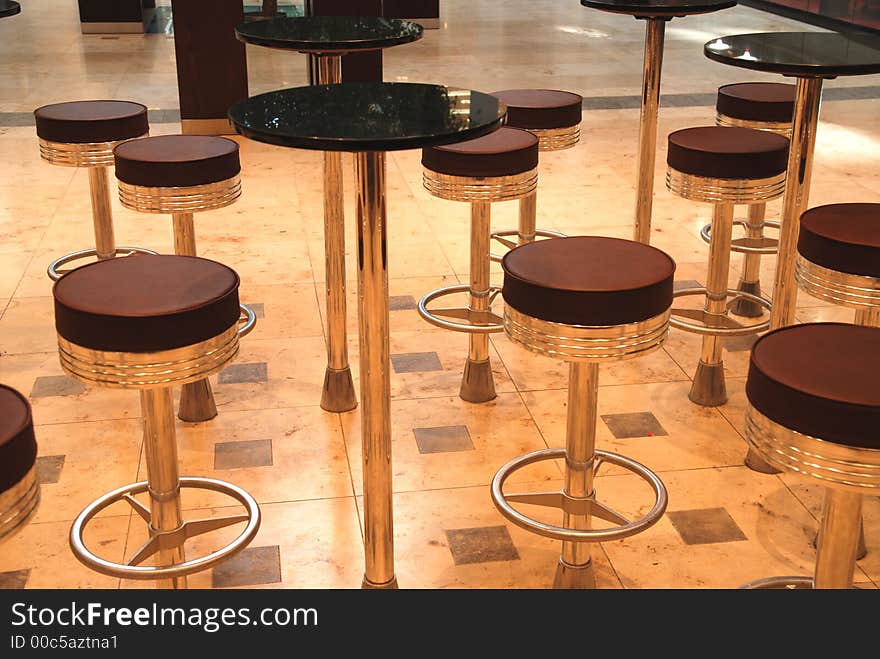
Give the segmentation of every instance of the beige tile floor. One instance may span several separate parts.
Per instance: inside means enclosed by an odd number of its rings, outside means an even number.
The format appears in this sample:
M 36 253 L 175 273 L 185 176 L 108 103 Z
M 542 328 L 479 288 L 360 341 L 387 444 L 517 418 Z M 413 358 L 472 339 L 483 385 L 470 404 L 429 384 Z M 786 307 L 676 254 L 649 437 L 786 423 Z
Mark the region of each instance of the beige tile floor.
M 190 578 L 193 587 L 358 587 L 363 572 L 359 411 L 339 415 L 322 412 L 318 405 L 324 366 L 325 307 L 319 154 L 276 148 L 237 138 L 242 150 L 244 195 L 236 206 L 196 216 L 199 251 L 237 268 L 245 301 L 262 305 L 258 329 L 245 340 L 236 366 L 213 379 L 220 416 L 207 424 L 177 424 L 182 473 L 227 479 L 249 490 L 262 505 L 265 521 L 252 549 L 228 565 Z M 422 189 L 419 152 L 398 152 L 388 158 L 392 351 L 423 370 L 392 374 L 395 530 L 398 579 L 402 587 L 541 588 L 551 585 L 558 544 L 506 524 L 491 504 L 487 487 L 498 466 L 522 452 L 563 444 L 566 374 L 564 365 L 529 354 L 498 334 L 490 339 L 498 399 L 478 406 L 456 397 L 467 338 L 425 325 L 411 305 L 427 290 L 468 278 L 468 208 L 432 198 Z M 809 572 L 821 491 L 789 477 L 757 474 L 742 466 L 744 385 L 748 353 L 740 346 L 726 354 L 730 402 L 718 409 L 699 408 L 686 399 L 699 345 L 695 337 L 673 333 L 664 349 L 644 359 L 602 367 L 598 444 L 642 461 L 659 473 L 670 492 L 669 512 L 655 527 L 638 536 L 594 549 L 601 588 L 730 588 L 759 576 Z M 42 461 L 44 503 L 32 523 L 0 548 L 0 587 L 145 587 L 96 575 L 75 561 L 66 543 L 70 522 L 88 500 L 143 475 L 138 399 L 133 392 L 84 388 L 63 377 L 56 354 L 50 285 L 44 273 L 49 260 L 92 242 L 86 174 L 41 163 L 32 126 L 0 124 L 0 255 L 0 380 L 31 395 Z M 577 91 L 591 98 L 640 94 L 642 23 L 583 9 L 575 3 L 517 0 L 501 3 L 444 0 L 443 25 L 419 42 L 386 54 L 386 79 L 445 83 L 485 90 L 516 86 L 549 86 Z M 21 16 L 0 22 L 0 121 L 45 103 L 83 98 L 125 97 L 164 111 L 178 106 L 172 40 L 164 35 L 103 37 L 79 35 L 73 3 L 31 0 Z M 586 110 L 582 141 L 575 149 L 542 157 L 539 226 L 571 233 L 629 236 L 632 209 L 638 110 Z M 811 203 L 880 200 L 880 100 L 826 101 L 819 135 Z M 711 94 L 719 84 L 748 79 L 775 79 L 709 63 L 699 52 L 702 43 L 719 34 L 809 28 L 753 9 L 740 8 L 669 25 L 663 92 Z M 678 260 L 678 280 L 704 280 L 707 248 L 696 235 L 712 209 L 674 197 L 662 187 L 667 132 L 713 121 L 712 107 L 663 107 L 659 130 L 653 242 Z M 119 559 L 143 543 L 145 529 L 122 506 L 98 518 L 89 538 L 108 558 Z M 305 83 L 305 70 L 300 56 L 248 48 L 252 92 Z M 166 251 L 172 246 L 169 218 L 134 214 L 113 201 L 118 241 Z M 614 507 L 635 515 L 647 506 L 646 493 L 635 478 L 609 468 L 598 480 L 599 495 Z M 865 504 L 869 556 L 858 567 L 855 579 L 866 586 L 880 585 L 880 501 L 873 496 Z M 350 356 L 357 382 L 357 325 L 353 222 L 347 224 Z M 519 488 L 557 487 L 562 471 L 550 463 L 521 474 Z M 801 295 L 798 320 L 848 319 L 847 313 Z M 189 517 L 225 514 L 222 500 L 188 492 L 183 501 Z M 492 208 L 496 227 L 513 225 L 517 206 L 509 202 Z M 827 88 L 880 85 L 875 76 L 830 81 Z M 192 542 L 191 553 L 208 550 L 235 530 Z M 765 290 L 772 289 L 772 258 L 762 267 Z M 174 133 L 175 124 L 155 124 L 153 134 Z M 740 264 L 735 256 L 730 281 L 737 280 Z

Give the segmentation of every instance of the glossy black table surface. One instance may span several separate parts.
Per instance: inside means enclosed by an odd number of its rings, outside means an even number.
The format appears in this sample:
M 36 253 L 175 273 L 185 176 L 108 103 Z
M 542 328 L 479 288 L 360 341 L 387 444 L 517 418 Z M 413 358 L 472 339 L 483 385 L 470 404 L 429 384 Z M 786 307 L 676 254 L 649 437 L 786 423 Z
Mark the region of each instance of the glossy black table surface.
M 863 75 L 880 73 L 880 49 L 871 48 L 840 33 L 798 32 L 772 32 L 766 33 L 744 34 L 720 37 L 704 45 L 704 53 L 708 58 L 727 65 L 797 77 L 821 77 L 830 78 L 849 75 Z
M 315 150 L 356 152 L 404 150 L 458 142 L 487 134 L 501 127 L 507 108 L 495 97 L 477 91 L 414 83 L 347 83 L 339 85 L 324 85 L 284 89 L 249 98 L 231 107 L 229 117 L 237 132 L 253 140 L 290 147 Z
M 654 17 L 678 17 L 713 12 L 732 7 L 737 4 L 736 0 L 580 0 L 583 6 L 610 12 L 632 15 L 639 18 Z
M 283 17 L 244 23 L 236 28 L 236 35 L 239 40 L 250 44 L 273 48 L 303 52 L 347 52 L 377 50 L 416 41 L 422 37 L 423 27 L 407 20 L 376 17 L 311 16 L 307 17 Z
M 21 9 L 20 4 L 11 0 L 0 0 L 0 18 L 12 16 L 20 13 Z

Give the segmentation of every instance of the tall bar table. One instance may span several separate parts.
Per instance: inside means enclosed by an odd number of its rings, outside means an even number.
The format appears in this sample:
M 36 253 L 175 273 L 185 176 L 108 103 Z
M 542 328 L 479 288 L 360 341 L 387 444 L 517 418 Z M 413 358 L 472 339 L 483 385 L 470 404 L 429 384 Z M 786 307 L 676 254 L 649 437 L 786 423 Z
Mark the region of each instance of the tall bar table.
M 9 17 L 21 13 L 21 8 L 19 3 L 12 0 L 0 0 L 0 18 Z
M 317 85 L 337 84 L 342 82 L 342 57 L 348 53 L 373 51 L 416 41 L 422 37 L 422 26 L 403 20 L 372 17 L 309 16 L 305 17 L 280 18 L 244 23 L 236 29 L 236 37 L 245 43 L 277 49 L 300 52 L 313 56 L 318 74 Z M 357 402 L 348 357 L 346 329 L 346 296 L 344 210 L 342 156 L 340 152 L 324 151 L 324 210 L 325 278 L 327 309 L 327 345 L 328 361 L 320 405 L 325 411 L 342 412 L 356 408 Z
M 704 44 L 704 54 L 710 59 L 724 64 L 797 78 L 797 90 L 783 206 L 771 312 L 771 330 L 794 324 L 797 296 L 795 272 L 800 215 L 807 210 L 821 100 L 823 81 L 841 76 L 864 75 L 880 73 L 880 50 L 872 48 L 838 33 L 762 33 L 725 36 Z M 745 463 L 754 470 L 767 473 L 778 472 L 750 447 Z
M 397 588 L 393 551 L 392 477 L 390 395 L 389 316 L 385 166 L 385 152 L 454 143 L 486 135 L 502 126 L 507 110 L 497 98 L 478 92 L 433 85 L 408 83 L 348 83 L 286 89 L 257 96 L 232 106 L 229 116 L 238 133 L 253 140 L 293 148 L 354 153 L 357 194 L 358 292 L 360 355 L 360 377 L 366 570 L 363 584 L 365 588 Z
M 660 87 L 666 23 L 674 18 L 714 12 L 736 6 L 736 0 L 580 0 L 583 6 L 614 13 L 630 15 L 637 19 L 646 21 L 646 34 L 644 54 L 644 66 L 637 168 L 637 193 L 633 239 L 645 244 L 650 244 L 656 148 L 656 138 L 660 96 Z

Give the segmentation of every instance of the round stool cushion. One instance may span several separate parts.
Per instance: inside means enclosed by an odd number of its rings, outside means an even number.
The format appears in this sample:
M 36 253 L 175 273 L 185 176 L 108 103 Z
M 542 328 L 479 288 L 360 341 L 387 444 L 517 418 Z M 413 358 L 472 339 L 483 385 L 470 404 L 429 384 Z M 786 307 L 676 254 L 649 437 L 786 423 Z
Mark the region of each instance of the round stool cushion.
M 8 490 L 21 480 L 36 464 L 37 446 L 34 434 L 31 410 L 29 403 L 19 392 L 5 385 L 0 385 L 0 493 Z
M 425 148 L 422 153 L 422 165 L 428 169 L 443 174 L 466 177 L 498 177 L 514 175 L 532 170 L 538 165 L 538 138 L 527 131 L 516 128 L 503 127 L 485 136 L 445 146 Z
M 61 143 L 99 143 L 112 142 L 140 137 L 149 132 L 147 109 L 144 105 L 134 102 L 110 100 L 68 102 L 48 105 L 39 108 L 34 111 L 37 135 L 44 140 Z
M 238 289 L 239 277 L 231 268 L 213 261 L 196 257 L 165 255 L 137 255 L 101 261 L 78 268 L 63 276 L 53 287 L 56 328 L 60 336 L 77 345 L 97 350 L 138 353 L 168 350 L 198 343 L 220 335 L 238 322 L 240 314 Z
M 504 102 L 508 111 L 506 125 L 523 129 L 555 129 L 575 126 L 582 122 L 582 97 L 577 94 L 565 91 L 538 89 L 515 89 L 495 92 L 491 94 Z
M 755 83 L 737 83 L 719 87 L 716 106 L 718 113 L 732 118 L 750 121 L 784 123 L 790 123 L 793 119 L 796 91 L 796 85 L 771 82 L 759 82 Z
M 839 323 L 813 323 L 786 327 L 766 334 L 753 345 L 746 388 L 747 397 L 752 406 L 771 420 L 789 429 L 824 440 L 856 447 L 880 449 L 880 387 L 876 386 L 880 365 L 880 329 Z
M 595 327 L 627 324 L 655 317 L 670 309 L 673 297 L 673 278 L 676 266 L 672 258 L 657 248 L 627 240 L 606 237 L 582 236 L 539 241 L 514 248 L 502 260 L 504 276 L 502 293 L 505 303 L 527 316 L 551 322 Z
M 723 126 L 707 126 L 684 129 L 669 134 L 667 163 L 670 167 L 683 173 L 710 178 L 752 180 L 767 178 L 786 172 L 790 140 L 784 136 L 755 129 Z
M 188 187 L 208 184 L 230 179 L 240 173 L 239 145 L 232 140 L 221 137 L 189 135 L 168 135 L 134 140 L 118 145 L 114 150 L 117 179 L 125 183 L 148 187 Z
M 798 251 L 807 260 L 834 271 L 880 278 L 880 203 L 846 203 L 821 206 L 808 210 L 801 216 Z

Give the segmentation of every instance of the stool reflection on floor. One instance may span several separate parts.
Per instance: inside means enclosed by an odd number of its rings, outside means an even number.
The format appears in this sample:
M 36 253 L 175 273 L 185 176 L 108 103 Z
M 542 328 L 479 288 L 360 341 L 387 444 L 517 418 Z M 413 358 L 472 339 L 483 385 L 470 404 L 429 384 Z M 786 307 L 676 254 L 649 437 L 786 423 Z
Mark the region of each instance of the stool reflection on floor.
M 0 542 L 9 538 L 23 527 L 34 516 L 40 501 L 40 489 L 36 466 L 37 448 L 30 404 L 23 395 L 11 387 L 0 385 Z
M 80 562 L 100 573 L 119 578 L 164 580 L 172 588 L 185 588 L 188 574 L 207 569 L 243 549 L 255 537 L 261 521 L 258 505 L 248 493 L 232 484 L 208 478 L 179 477 L 172 394 L 172 386 L 206 378 L 228 365 L 238 354 L 240 337 L 254 328 L 255 316 L 250 313 L 244 326 L 240 326 L 239 281 L 236 272 L 221 264 L 192 256 L 136 256 L 84 265 L 61 278 L 53 289 L 61 368 L 86 384 L 139 390 L 144 424 L 144 457 L 148 480 L 120 487 L 91 503 L 76 518 L 70 532 L 71 549 Z M 103 559 L 86 546 L 83 532 L 92 518 L 119 501 L 127 502 L 148 526 L 148 540 L 124 565 Z M 181 488 L 207 490 L 224 494 L 245 508 L 245 513 L 185 522 L 182 515 Z M 183 543 L 189 538 L 242 522 L 246 526 L 232 543 L 204 557 L 186 560 Z M 134 495 L 149 494 L 149 506 L 142 504 Z M 145 566 L 141 563 L 156 555 L 157 566 Z
M 659 348 L 667 337 L 675 266 L 670 256 L 655 248 L 626 240 L 596 237 L 570 237 L 532 243 L 512 250 L 504 258 L 504 330 L 510 339 L 533 352 L 569 362 L 566 449 L 547 449 L 525 454 L 507 463 L 495 475 L 491 489 L 492 500 L 504 518 L 526 530 L 564 542 L 554 584 L 555 588 L 594 588 L 596 584 L 589 543 L 619 540 L 649 528 L 661 518 L 667 506 L 667 491 L 658 476 L 631 458 L 595 449 L 599 364 L 641 356 Z M 654 505 L 641 517 L 631 521 L 597 499 L 593 481 L 601 463 L 615 464 L 647 481 L 654 493 Z M 536 462 L 565 458 L 564 486 L 561 492 L 513 494 L 504 492 L 505 481 L 520 469 Z M 560 508 L 563 512 L 563 526 L 550 525 L 529 517 L 512 507 L 513 503 Z M 593 516 L 617 524 L 618 528 L 592 529 Z

